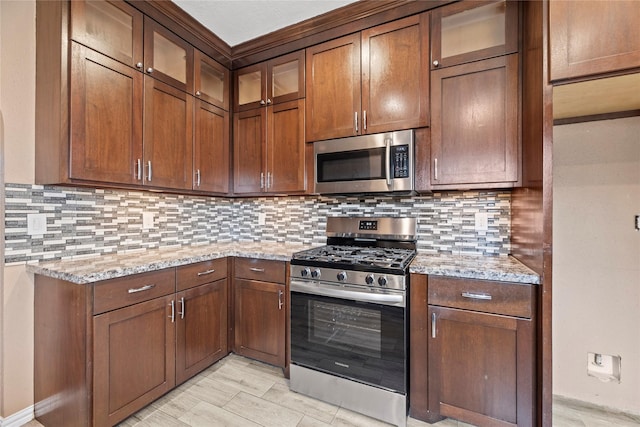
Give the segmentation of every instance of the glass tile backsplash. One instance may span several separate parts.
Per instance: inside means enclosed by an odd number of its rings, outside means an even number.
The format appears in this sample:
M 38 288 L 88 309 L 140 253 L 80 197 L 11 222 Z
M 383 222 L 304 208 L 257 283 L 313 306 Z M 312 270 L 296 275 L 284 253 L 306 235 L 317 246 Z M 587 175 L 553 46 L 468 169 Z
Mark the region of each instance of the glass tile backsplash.
M 327 216 L 350 215 L 381 215 L 418 217 L 418 250 L 425 253 L 503 255 L 510 254 L 510 207 L 511 193 L 507 191 L 476 191 L 435 193 L 427 196 L 395 198 L 383 197 L 353 197 L 333 198 L 313 196 L 296 197 L 220 198 L 199 197 L 135 191 L 73 188 L 16 184 L 7 184 L 5 204 L 5 263 L 12 264 L 45 260 L 63 259 L 152 248 L 221 242 L 252 241 L 297 242 L 308 244 L 323 244 Z M 29 235 L 27 222 L 28 214 L 45 214 L 47 226 L 46 233 Z M 488 214 L 488 230 L 475 231 L 475 214 L 479 212 Z M 143 227 L 143 212 L 151 213 L 154 226 Z M 264 225 L 259 225 L 259 213 L 266 218 Z

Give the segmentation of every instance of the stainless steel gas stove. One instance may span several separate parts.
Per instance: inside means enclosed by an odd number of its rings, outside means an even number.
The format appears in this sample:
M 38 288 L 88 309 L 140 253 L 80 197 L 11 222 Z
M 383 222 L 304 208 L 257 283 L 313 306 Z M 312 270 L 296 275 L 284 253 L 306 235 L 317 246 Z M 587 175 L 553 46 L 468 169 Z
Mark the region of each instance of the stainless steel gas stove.
M 327 221 L 327 245 L 294 254 L 291 264 L 291 389 L 400 426 L 406 425 L 407 405 L 407 363 L 408 323 L 406 317 L 408 276 L 408 268 L 416 253 L 416 220 L 412 218 L 382 217 L 329 217 Z

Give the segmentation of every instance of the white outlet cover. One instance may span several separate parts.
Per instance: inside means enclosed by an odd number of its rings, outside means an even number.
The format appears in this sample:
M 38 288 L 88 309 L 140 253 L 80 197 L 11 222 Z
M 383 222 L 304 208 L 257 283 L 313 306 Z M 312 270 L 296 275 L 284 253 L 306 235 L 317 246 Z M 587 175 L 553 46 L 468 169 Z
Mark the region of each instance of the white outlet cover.
M 258 213 L 258 225 L 265 225 L 266 223 L 266 213 Z
M 154 227 L 154 214 L 151 212 L 143 212 L 142 217 L 142 230 L 146 230 L 150 229 Z
M 487 231 L 488 229 L 488 215 L 487 213 L 477 212 L 479 213 L 475 213 L 475 227 L 474 227 L 476 231 Z
M 28 235 L 43 235 L 47 233 L 47 229 L 46 214 L 27 214 L 27 231 Z

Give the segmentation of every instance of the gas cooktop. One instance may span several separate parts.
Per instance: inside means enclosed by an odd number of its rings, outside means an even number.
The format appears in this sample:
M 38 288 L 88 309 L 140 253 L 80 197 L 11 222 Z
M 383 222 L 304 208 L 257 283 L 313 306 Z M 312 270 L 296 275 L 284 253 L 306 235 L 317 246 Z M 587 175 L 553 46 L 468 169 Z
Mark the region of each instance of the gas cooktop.
M 293 255 L 292 264 L 315 266 L 333 266 L 337 265 L 346 266 L 355 269 L 361 268 L 365 270 L 378 269 L 406 270 L 415 255 L 415 250 L 410 249 L 398 248 L 367 247 L 357 246 L 328 245 L 296 253 Z

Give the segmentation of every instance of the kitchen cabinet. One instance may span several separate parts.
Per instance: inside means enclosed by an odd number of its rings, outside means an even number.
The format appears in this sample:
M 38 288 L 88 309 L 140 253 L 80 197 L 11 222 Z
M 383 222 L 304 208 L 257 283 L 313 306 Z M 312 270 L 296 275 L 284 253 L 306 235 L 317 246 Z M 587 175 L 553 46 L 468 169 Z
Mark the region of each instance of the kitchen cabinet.
M 229 70 L 224 67 L 198 50 L 194 50 L 194 96 L 225 111 L 229 111 Z
M 229 132 L 230 122 L 229 113 L 223 109 L 210 104 L 199 99 L 195 99 L 193 154 L 193 165 L 194 175 L 193 189 L 209 193 L 227 194 L 230 189 L 230 139 Z
M 443 416 L 478 425 L 506 425 L 531 426 L 536 424 L 534 392 L 535 382 L 535 325 L 534 320 L 535 286 L 513 283 L 428 276 L 428 358 L 416 361 L 428 365 L 428 409 L 431 420 Z
M 432 10 L 431 52 L 432 56 L 431 69 L 436 69 L 518 52 L 518 2 L 507 1 L 503 0 L 497 1 L 486 1 L 458 2 Z
M 34 389 L 36 418 L 46 426 L 112 426 L 138 411 L 176 386 L 228 354 L 227 321 L 228 305 L 227 258 L 198 263 L 85 284 L 78 284 L 39 275 L 35 275 L 35 308 Z
M 175 297 L 176 311 L 176 384 L 180 384 L 228 354 L 227 323 L 228 302 L 227 265 L 227 259 L 224 258 L 178 267 L 176 271 L 176 284 L 177 292 Z
M 640 39 L 637 28 L 640 21 L 640 8 L 635 0 L 601 2 L 591 1 L 576 2 L 568 1 L 554 1 L 549 3 L 550 70 L 550 80 L 555 81 L 578 78 L 593 77 L 600 74 L 620 72 L 640 68 Z
M 520 91 L 518 83 L 518 53 L 439 69 L 431 71 L 431 112 L 430 189 L 490 188 L 513 187 L 518 184 L 520 165 Z M 425 158 L 417 159 L 418 169 L 424 168 Z
M 305 98 L 305 51 L 301 50 L 260 63 L 237 70 L 235 74 L 235 111 L 244 111 L 279 103 Z
M 306 177 L 307 173 L 304 121 L 305 101 L 300 99 L 255 109 L 239 112 L 234 115 L 234 194 L 251 193 L 304 193 L 307 185 Z
M 285 337 L 286 327 L 287 293 L 286 284 L 286 262 L 244 258 L 235 258 L 234 263 L 235 323 L 235 352 L 239 354 L 281 367 L 285 367 L 286 357 L 286 341 Z
M 428 59 L 429 15 L 424 13 L 378 26 L 308 48 L 306 55 L 307 78 L 306 83 L 307 102 L 306 131 L 308 141 L 319 140 L 421 127 L 429 125 L 429 74 Z

